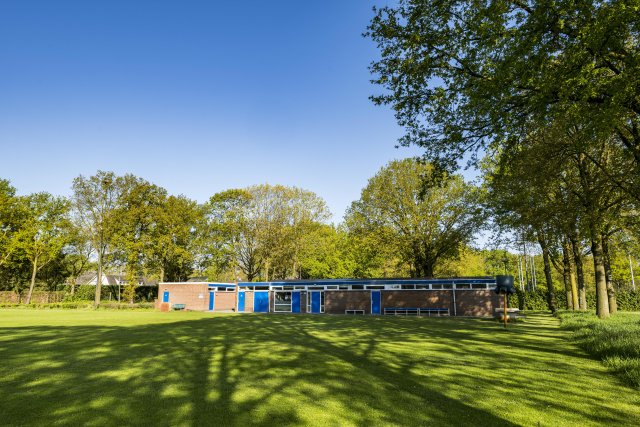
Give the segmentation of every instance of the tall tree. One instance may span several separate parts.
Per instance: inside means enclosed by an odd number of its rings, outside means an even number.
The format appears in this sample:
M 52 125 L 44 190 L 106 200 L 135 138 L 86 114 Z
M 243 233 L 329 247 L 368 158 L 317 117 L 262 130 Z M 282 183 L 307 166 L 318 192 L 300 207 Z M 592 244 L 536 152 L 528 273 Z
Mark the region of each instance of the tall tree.
M 294 187 L 264 184 L 249 187 L 245 189 L 234 189 L 213 195 L 207 206 L 214 257 L 225 267 L 233 269 L 237 266 L 250 281 L 260 276 L 266 280 L 300 277 L 300 258 L 304 250 L 304 245 L 310 243 L 306 236 L 318 228 L 330 215 L 324 201 L 312 192 Z
M 27 213 L 20 198 L 16 196 L 16 189 L 10 185 L 9 180 L 0 179 L 0 268 L 9 262 L 13 253 L 17 247 L 15 243 L 16 234 L 24 222 Z
M 100 304 L 105 257 L 107 254 L 115 232 L 114 223 L 115 219 L 114 212 L 123 187 L 123 178 L 117 176 L 112 172 L 99 171 L 94 175 L 90 177 L 79 176 L 73 180 L 73 195 L 71 200 L 73 208 L 73 218 L 77 225 L 88 239 L 95 250 L 97 261 L 97 279 L 95 297 L 95 306 Z
M 23 227 L 18 232 L 16 242 L 17 250 L 21 252 L 31 265 L 31 279 L 26 304 L 30 304 L 38 271 L 57 258 L 68 240 L 68 235 L 66 231 L 68 220 L 67 214 L 69 209 L 68 202 L 64 199 L 54 197 L 47 193 L 37 193 L 23 198 L 28 215 Z
M 565 0 L 536 2 L 528 0 L 499 0 L 488 2 L 468 0 L 433 1 L 401 0 L 397 6 L 377 9 L 366 34 L 377 43 L 381 57 L 370 66 L 376 82 L 388 91 L 372 99 L 379 104 L 389 104 L 394 108 L 398 122 L 407 132 L 400 141 L 404 144 L 416 144 L 425 148 L 427 157 L 449 167 L 455 167 L 457 161 L 491 145 L 506 148 L 530 129 L 541 128 L 570 112 L 589 133 L 597 136 L 593 141 L 614 137 L 612 141 L 623 149 L 622 154 L 632 161 L 633 168 L 623 174 L 608 174 L 628 193 L 640 200 L 640 88 L 637 77 L 640 73 L 639 10 L 638 0 L 625 0 L 610 2 L 595 0 Z M 607 169 L 597 157 L 587 158 L 603 172 Z
M 399 256 L 402 262 L 410 266 L 410 274 L 414 277 L 432 277 L 439 261 L 456 256 L 460 248 L 469 242 L 480 227 L 484 218 L 483 212 L 479 204 L 478 192 L 473 186 L 468 184 L 459 176 L 451 176 L 442 181 L 435 182 L 431 165 L 419 163 L 412 158 L 399 161 L 392 161 L 369 180 L 358 201 L 353 202 L 346 215 L 346 224 L 352 232 L 365 234 L 374 238 L 376 246 L 391 247 Z

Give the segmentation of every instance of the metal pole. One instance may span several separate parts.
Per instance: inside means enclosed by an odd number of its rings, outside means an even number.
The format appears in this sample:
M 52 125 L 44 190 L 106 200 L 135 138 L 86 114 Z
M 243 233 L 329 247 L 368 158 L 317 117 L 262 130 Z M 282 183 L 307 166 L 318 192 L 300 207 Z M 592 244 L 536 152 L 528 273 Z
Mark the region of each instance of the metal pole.
M 636 291 L 636 289 L 634 275 L 633 269 L 632 262 L 630 254 L 628 256 L 629 260 L 631 277 L 633 291 Z
M 504 292 L 504 303 L 503 307 L 504 307 L 503 311 L 504 319 L 504 328 L 507 328 L 508 317 L 507 308 L 508 303 L 507 296 L 507 292 Z
M 456 298 L 455 289 L 455 284 L 452 285 L 453 299 L 453 306 L 454 316 L 457 316 Z
M 533 255 L 532 258 L 532 265 L 533 283 L 533 290 L 535 291 L 537 284 L 537 280 L 535 266 L 535 255 Z

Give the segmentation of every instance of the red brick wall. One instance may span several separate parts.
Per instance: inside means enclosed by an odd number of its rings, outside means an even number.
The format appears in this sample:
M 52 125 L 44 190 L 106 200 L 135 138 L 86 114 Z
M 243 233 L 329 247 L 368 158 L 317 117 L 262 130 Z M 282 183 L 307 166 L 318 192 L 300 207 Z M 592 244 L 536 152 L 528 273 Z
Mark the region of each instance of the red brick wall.
M 381 310 L 384 314 L 384 308 L 448 308 L 453 316 L 453 305 L 452 292 L 447 290 L 405 290 L 391 291 L 387 290 L 382 292 L 381 297 Z
M 456 293 L 457 316 L 467 316 L 490 317 L 494 315 L 494 309 L 500 307 L 499 296 L 491 290 L 458 290 Z
M 325 291 L 325 313 L 338 314 L 344 314 L 345 310 L 349 310 L 353 309 L 358 310 L 365 310 L 366 315 L 371 313 L 371 291 L 367 290 L 353 290 L 351 291 Z
M 159 298 L 162 302 L 163 293 L 169 290 L 169 302 L 172 306 L 176 304 L 185 304 L 185 309 L 197 311 L 204 311 L 208 310 L 209 302 L 208 285 L 204 284 L 161 284 L 159 287 Z
M 231 310 L 235 311 L 236 303 L 236 292 L 215 292 L 214 311 L 231 311 Z
M 245 310 L 244 312 L 248 313 L 252 313 L 253 311 L 254 299 L 253 295 L 254 291 L 245 291 Z

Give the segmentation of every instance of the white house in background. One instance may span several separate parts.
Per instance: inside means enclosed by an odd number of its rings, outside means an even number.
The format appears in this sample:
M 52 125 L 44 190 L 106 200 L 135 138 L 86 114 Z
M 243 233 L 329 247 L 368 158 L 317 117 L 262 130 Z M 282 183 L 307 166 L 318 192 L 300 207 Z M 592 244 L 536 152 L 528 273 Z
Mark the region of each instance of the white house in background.
M 102 274 L 102 286 L 124 286 L 128 285 L 124 275 L 112 274 Z M 96 286 L 98 281 L 97 277 L 97 273 L 93 272 L 94 273 L 86 273 L 78 277 L 75 284 L 79 286 L 84 285 Z M 141 277 L 138 281 L 138 286 L 157 286 L 158 282 L 154 280 L 151 280 L 145 277 Z

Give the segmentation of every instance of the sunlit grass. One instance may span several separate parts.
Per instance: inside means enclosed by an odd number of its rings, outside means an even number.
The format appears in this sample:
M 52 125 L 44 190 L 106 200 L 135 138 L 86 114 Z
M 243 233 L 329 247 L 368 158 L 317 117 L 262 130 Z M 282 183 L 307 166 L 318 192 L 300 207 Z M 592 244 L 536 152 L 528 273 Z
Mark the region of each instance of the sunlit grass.
M 216 315 L 188 312 L 175 313 L 107 311 L 0 310 L 0 409 L 3 425 L 445 425 L 551 425 L 636 425 L 640 415 L 640 397 L 570 341 L 571 332 L 558 328 L 558 320 L 546 315 L 533 315 L 505 330 L 495 322 L 479 319 L 264 315 Z
M 632 387 L 640 388 L 640 313 L 620 312 L 608 319 L 604 320 L 598 319 L 593 312 L 571 312 L 567 311 L 558 314 L 562 321 L 562 327 L 574 332 L 573 339 L 589 353 L 601 359 L 605 365 L 615 372 Z

